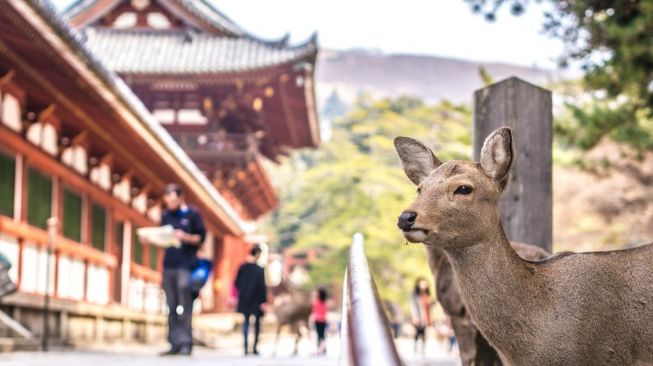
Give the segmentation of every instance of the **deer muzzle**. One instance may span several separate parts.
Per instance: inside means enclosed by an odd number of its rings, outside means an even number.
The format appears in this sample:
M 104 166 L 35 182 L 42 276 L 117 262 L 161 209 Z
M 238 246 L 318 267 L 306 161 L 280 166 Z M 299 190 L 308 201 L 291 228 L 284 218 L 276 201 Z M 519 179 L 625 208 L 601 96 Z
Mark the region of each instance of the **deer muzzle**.
M 403 231 L 410 231 L 415 223 L 415 221 L 417 217 L 417 213 L 416 213 L 412 211 L 403 211 L 398 218 L 397 224 L 399 228 Z

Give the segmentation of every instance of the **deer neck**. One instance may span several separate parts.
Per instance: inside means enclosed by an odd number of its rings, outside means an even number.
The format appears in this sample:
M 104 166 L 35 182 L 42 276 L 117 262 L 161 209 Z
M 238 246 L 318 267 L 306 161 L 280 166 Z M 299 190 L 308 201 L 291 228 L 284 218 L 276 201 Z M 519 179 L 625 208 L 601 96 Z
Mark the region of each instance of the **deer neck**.
M 446 261 L 446 256 L 445 251 L 439 248 L 432 247 L 427 249 L 427 253 L 428 263 L 432 273 L 436 277 L 439 272 L 440 268 L 441 268 L 444 261 Z
M 532 302 L 533 289 L 537 289 L 537 280 L 532 267 L 518 256 L 509 243 L 499 222 L 498 230 L 484 241 L 472 246 L 461 248 L 448 248 L 444 250 L 451 263 L 465 303 L 476 324 L 484 335 L 503 353 L 508 352 L 513 348 L 528 347 L 531 337 L 521 335 L 532 330 L 532 315 L 538 305 Z

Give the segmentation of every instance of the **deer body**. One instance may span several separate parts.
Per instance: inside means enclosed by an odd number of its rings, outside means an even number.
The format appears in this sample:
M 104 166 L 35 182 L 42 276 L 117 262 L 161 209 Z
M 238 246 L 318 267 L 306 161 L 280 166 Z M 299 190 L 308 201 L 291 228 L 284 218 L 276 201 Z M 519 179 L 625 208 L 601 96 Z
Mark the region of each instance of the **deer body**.
M 275 296 L 273 311 L 277 320 L 277 325 L 274 350 L 275 355 L 282 328 L 288 325 L 295 336 L 293 355 L 297 355 L 299 342 L 302 336 L 301 327 L 310 328 L 309 319 L 312 312 L 312 304 L 309 292 L 296 289 L 290 288 L 288 293 L 281 293 Z
M 653 265 L 653 246 L 647 245 L 629 250 L 558 255 L 539 262 L 522 260 L 511 247 L 501 226 L 497 206 L 498 199 L 506 185 L 513 157 L 512 135 L 509 129 L 503 127 L 490 135 L 484 145 L 480 163 L 460 161 L 440 162 L 429 149 L 412 139 L 398 138 L 395 143 L 408 177 L 420 187 L 421 193 L 412 205 L 400 215 L 398 224 L 410 242 L 423 242 L 429 251 L 443 250 L 451 263 L 465 303 L 477 327 L 497 350 L 507 365 L 631 365 L 653 363 L 653 277 L 649 270 Z
M 632 266 L 635 262 L 653 264 L 653 247 L 649 245 L 635 249 L 615 252 L 572 254 L 538 262 L 528 262 L 519 258 L 502 235 L 494 239 L 471 248 L 446 250 L 451 262 L 467 306 L 477 326 L 498 350 L 509 365 L 634 365 L 638 360 L 653 363 L 653 278 L 644 266 Z
M 430 269 L 436 280 L 436 295 L 446 314 L 450 317 L 457 340 L 462 366 L 487 366 L 502 365 L 497 354 L 491 347 L 475 325 L 466 307 L 450 263 L 443 250 L 433 247 L 429 247 L 427 253 Z M 509 243 L 521 258 L 529 260 L 540 260 L 551 256 L 548 252 L 536 246 L 515 242 Z

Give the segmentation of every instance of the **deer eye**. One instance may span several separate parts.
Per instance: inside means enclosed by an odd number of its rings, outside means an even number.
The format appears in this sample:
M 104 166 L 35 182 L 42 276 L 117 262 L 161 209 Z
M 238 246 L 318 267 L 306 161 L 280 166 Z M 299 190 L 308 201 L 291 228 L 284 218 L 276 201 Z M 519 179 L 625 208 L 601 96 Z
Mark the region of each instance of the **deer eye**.
M 421 187 L 418 187 L 417 190 L 417 194 L 420 195 L 421 193 Z
M 467 195 L 472 193 L 473 190 L 472 187 L 471 187 L 467 185 L 461 185 L 455 190 L 454 195 L 457 194 Z

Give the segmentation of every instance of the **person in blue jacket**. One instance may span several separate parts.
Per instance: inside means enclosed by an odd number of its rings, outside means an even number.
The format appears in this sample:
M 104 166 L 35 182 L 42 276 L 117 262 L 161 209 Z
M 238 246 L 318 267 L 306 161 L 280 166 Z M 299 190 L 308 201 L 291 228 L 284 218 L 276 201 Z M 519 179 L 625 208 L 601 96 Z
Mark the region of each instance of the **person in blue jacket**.
M 194 298 L 191 287 L 191 273 L 197 264 L 197 251 L 204 241 L 206 232 L 202 218 L 197 210 L 186 205 L 184 201 L 181 187 L 176 184 L 170 184 L 165 187 L 163 198 L 165 205 L 165 209 L 162 214 L 161 225 L 171 225 L 175 230 L 175 235 L 181 242 L 181 247 L 170 247 L 166 249 L 163 264 L 163 280 L 162 286 L 165 292 L 168 309 L 168 340 L 170 344 L 170 349 L 161 355 L 190 355 L 192 351 L 192 304 Z

